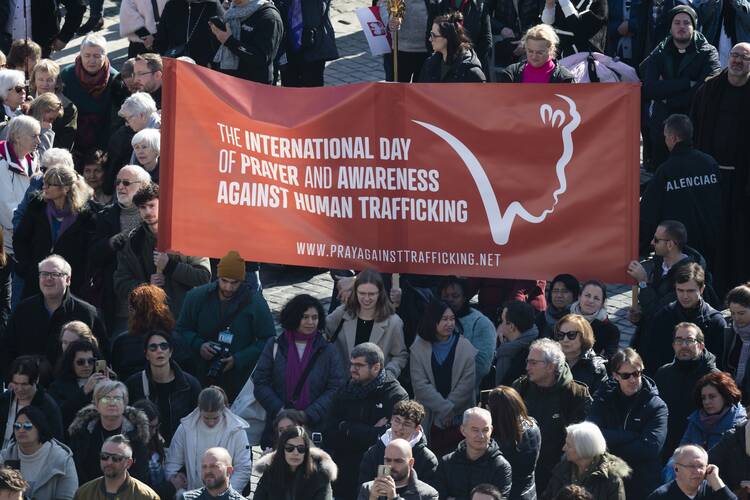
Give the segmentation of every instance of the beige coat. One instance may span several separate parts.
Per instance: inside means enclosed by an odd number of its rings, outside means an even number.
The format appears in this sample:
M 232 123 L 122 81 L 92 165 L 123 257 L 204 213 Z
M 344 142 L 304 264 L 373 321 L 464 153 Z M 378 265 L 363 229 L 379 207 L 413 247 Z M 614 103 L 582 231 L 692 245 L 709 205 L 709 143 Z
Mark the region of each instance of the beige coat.
M 373 326 L 369 341 L 379 346 L 383 352 L 385 360 L 385 369 L 397 378 L 407 363 L 409 355 L 405 345 L 403 330 L 403 322 L 397 314 L 393 314 L 384 321 L 375 322 Z M 328 315 L 326 322 L 326 336 L 331 339 L 341 323 L 341 328 L 335 343 L 341 354 L 344 366 L 349 367 L 350 353 L 355 346 L 357 322 L 357 318 L 344 310 L 344 304 Z
M 432 354 L 432 344 L 418 336 L 411 347 L 411 359 L 410 370 L 415 399 L 425 406 L 426 416 L 422 423 L 425 433 L 429 433 L 433 423 L 443 428 L 442 421 L 447 416 L 462 415 L 465 410 L 474 406 L 476 401 L 475 394 L 475 356 L 477 351 L 465 337 L 459 336 L 452 368 L 451 385 L 451 391 L 446 399 L 437 390 L 431 362 Z

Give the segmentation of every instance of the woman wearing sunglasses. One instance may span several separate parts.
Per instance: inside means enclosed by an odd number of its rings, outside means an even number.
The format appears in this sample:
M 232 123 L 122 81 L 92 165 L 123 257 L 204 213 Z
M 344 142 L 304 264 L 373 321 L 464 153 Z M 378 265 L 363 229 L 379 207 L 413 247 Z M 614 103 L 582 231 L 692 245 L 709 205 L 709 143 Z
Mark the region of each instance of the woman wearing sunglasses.
M 328 454 L 313 445 L 304 428 L 296 426 L 283 432 L 278 441 L 275 451 L 264 456 L 255 463 L 254 472 L 261 475 L 253 499 L 258 500 L 274 500 L 278 499 L 301 500 L 332 500 L 331 482 L 336 480 L 338 470 L 336 465 Z
M 78 481 L 72 452 L 66 445 L 53 438 L 46 416 L 40 408 L 26 407 L 19 411 L 13 424 L 14 438 L 10 445 L 0 452 L 3 464 L 19 469 L 26 481 L 31 485 L 25 493 L 25 497 L 37 500 L 71 500 L 78 487 Z
M 196 378 L 182 370 L 178 363 L 172 359 L 173 349 L 173 338 L 170 333 L 158 330 L 147 333 L 143 338 L 143 350 L 147 364 L 144 370 L 134 374 L 126 380 L 126 385 L 131 396 L 135 400 L 147 399 L 157 405 L 160 415 L 160 432 L 165 441 L 165 446 L 169 447 L 173 435 L 180 423 L 181 419 L 192 412 L 196 405 L 201 388 L 200 384 Z
M 0 139 L 5 139 L 7 135 L 6 125 L 11 118 L 22 114 L 20 106 L 26 100 L 25 81 L 25 77 L 22 71 L 11 69 L 2 69 L 0 72 L 0 104 L 3 104 L 0 108 Z
M 625 482 L 626 498 L 639 499 L 645 498 L 661 484 L 660 478 L 661 462 L 660 454 L 666 438 L 668 417 L 667 406 L 659 396 L 654 381 L 643 374 L 644 365 L 640 355 L 634 349 L 626 348 L 615 353 L 610 361 L 612 377 L 600 389 L 595 396 L 587 419 L 598 426 L 606 440 L 608 451 L 626 461 L 633 470 L 632 474 Z
M 79 410 L 91 402 L 93 390 L 97 383 L 108 378 L 104 373 L 95 372 L 95 362 L 102 357 L 97 347 L 87 340 L 81 340 L 71 342 L 57 366 L 55 379 L 49 387 L 49 392 L 59 405 L 62 414 L 64 430 L 69 427 Z
M 575 314 L 568 314 L 559 320 L 555 326 L 553 337 L 560 345 L 575 381 L 583 383 L 588 386 L 590 394 L 595 394 L 601 383 L 607 380 L 606 362 L 603 358 L 595 354 L 592 348 L 594 344 L 594 333 L 588 321 L 582 316 Z

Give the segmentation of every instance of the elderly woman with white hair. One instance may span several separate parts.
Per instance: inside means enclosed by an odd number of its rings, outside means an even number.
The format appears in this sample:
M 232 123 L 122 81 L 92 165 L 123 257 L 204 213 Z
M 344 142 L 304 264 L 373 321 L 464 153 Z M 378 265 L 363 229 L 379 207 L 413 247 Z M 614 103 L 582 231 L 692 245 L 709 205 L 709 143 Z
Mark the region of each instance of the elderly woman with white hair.
M 160 128 L 161 118 L 157 110 L 156 104 L 152 96 L 145 92 L 136 92 L 125 100 L 119 110 L 118 115 L 123 118 L 128 126 L 136 133 L 146 128 Z
M 78 111 L 75 105 L 62 93 L 62 83 L 60 79 L 60 67 L 58 63 L 50 59 L 41 59 L 34 67 L 29 78 L 29 89 L 32 96 L 39 96 L 48 92 L 56 95 L 62 103 L 63 109 L 63 115 L 54 121 L 52 128 L 55 133 L 55 146 L 71 150 L 73 148 L 75 135 L 77 127 Z
M 152 182 L 159 183 L 159 178 L 160 139 L 160 130 L 148 128 L 136 133 L 131 142 L 136 160 L 151 176 Z
M 0 72 L 0 102 L 3 106 L 0 110 L 0 139 L 7 139 L 7 123 L 14 117 L 22 114 L 21 105 L 26 100 L 26 90 L 24 73 L 20 71 L 11 69 L 2 69 Z
M 15 234 L 14 245 L 18 271 L 25 278 L 24 298 L 39 293 L 37 264 L 51 253 L 61 255 L 72 266 L 71 289 L 75 295 L 82 295 L 86 286 L 86 270 L 88 247 L 95 228 L 94 211 L 90 208 L 89 200 L 93 192 L 81 176 L 71 169 L 64 167 L 52 167 L 44 173 L 42 191 L 30 201 Z
M 565 487 L 572 484 L 583 486 L 592 496 L 593 500 L 626 500 L 623 480 L 631 474 L 631 468 L 621 459 L 607 452 L 607 444 L 599 428 L 590 421 L 571 425 L 566 428 L 567 436 L 563 450 L 565 456 L 552 471 L 552 475 L 547 487 L 541 496 L 539 500 L 550 500 L 557 498 L 557 494 Z

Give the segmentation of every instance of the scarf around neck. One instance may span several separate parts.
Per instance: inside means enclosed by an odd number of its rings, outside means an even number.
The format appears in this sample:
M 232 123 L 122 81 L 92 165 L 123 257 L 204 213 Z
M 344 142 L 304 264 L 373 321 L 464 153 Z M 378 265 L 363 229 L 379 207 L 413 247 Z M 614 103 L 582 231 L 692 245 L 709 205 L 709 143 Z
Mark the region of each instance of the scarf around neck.
M 583 313 L 580 308 L 578 300 L 571 305 L 570 309 L 570 313 L 580 315 L 584 317 L 590 324 L 595 320 L 605 321 L 608 317 L 607 312 L 605 307 L 600 308 L 596 313 L 588 315 Z
M 721 420 L 729 410 L 732 406 L 726 406 L 723 410 L 718 413 L 713 415 L 709 415 L 702 409 L 699 410 L 699 419 L 705 431 L 709 432 L 713 431 L 716 426 Z
M 110 72 L 110 65 L 109 60 L 105 55 L 104 65 L 96 74 L 92 75 L 86 71 L 83 67 L 81 58 L 78 56 L 75 61 L 75 74 L 82 88 L 93 97 L 96 98 L 100 97 L 107 87 L 109 82 Z
M 553 72 L 555 68 L 555 64 L 552 59 L 548 59 L 548 61 L 539 68 L 535 68 L 531 64 L 527 63 L 524 67 L 522 74 L 522 83 L 549 83 Z
M 549 327 L 554 327 L 557 321 L 570 312 L 570 307 L 559 309 L 557 308 L 549 301 L 546 309 L 544 313 L 545 317 L 545 321 Z
M 369 395 L 372 392 L 380 388 L 385 384 L 386 378 L 386 370 L 383 368 L 375 378 L 369 382 L 363 385 L 357 384 L 350 379 L 343 391 L 355 399 L 362 399 Z
M 46 213 L 52 233 L 52 238 L 55 243 L 60 237 L 76 220 L 77 214 L 73 213 L 70 207 L 70 204 L 66 202 L 65 206 L 61 210 L 57 208 L 52 200 L 47 200 Z
M 235 40 L 240 41 L 242 21 L 250 17 L 269 1 L 267 0 L 251 0 L 246 4 L 241 6 L 237 6 L 233 3 L 225 14 L 224 19 L 228 25 L 232 36 Z M 214 62 L 218 63 L 221 70 L 237 70 L 239 66 L 239 57 L 232 52 L 224 43 L 215 54 Z
M 734 322 L 732 326 L 734 331 L 740 339 L 742 343 L 740 355 L 737 367 L 737 370 L 735 380 L 738 384 L 742 384 L 746 371 L 747 364 L 750 359 L 750 324 L 744 327 L 740 327 Z
M 314 340 L 318 334 L 308 335 L 293 331 L 287 330 L 284 334 L 287 340 L 288 349 L 287 352 L 287 361 L 285 373 L 286 389 L 286 398 L 287 402 L 293 405 L 296 410 L 305 410 L 310 403 L 309 377 L 305 381 L 302 389 L 297 399 L 293 399 L 295 389 L 301 377 L 312 357 Z M 305 347 L 301 359 L 297 349 L 297 342 L 305 342 Z

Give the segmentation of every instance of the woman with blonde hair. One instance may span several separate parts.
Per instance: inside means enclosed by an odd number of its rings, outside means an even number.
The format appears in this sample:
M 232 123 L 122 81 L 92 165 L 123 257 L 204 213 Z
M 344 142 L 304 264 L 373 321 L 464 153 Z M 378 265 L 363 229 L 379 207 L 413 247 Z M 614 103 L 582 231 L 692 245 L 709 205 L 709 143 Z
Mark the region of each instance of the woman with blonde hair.
M 60 334 L 60 344 L 62 353 L 65 353 L 69 345 L 77 341 L 87 341 L 91 343 L 96 347 L 99 348 L 98 340 L 94 335 L 90 327 L 82 321 L 76 320 L 64 324 L 61 329 Z
M 594 394 L 602 382 L 607 380 L 606 361 L 595 353 L 593 349 L 595 342 L 594 332 L 589 322 L 583 316 L 576 314 L 567 314 L 556 323 L 553 334 L 554 340 L 559 343 L 566 357 L 566 361 L 571 370 L 574 380 L 586 384 L 589 388 L 590 394 Z
M 519 62 L 506 67 L 499 75 L 499 83 L 573 83 L 573 75 L 565 68 L 559 65 L 556 59 L 559 43 L 559 37 L 551 26 L 544 24 L 539 24 L 528 29 L 521 40 L 526 56 L 526 61 Z
M 49 59 L 41 59 L 35 66 L 29 77 L 29 87 L 31 95 L 36 96 L 46 93 L 53 93 L 61 100 L 63 112 L 62 117 L 55 119 L 52 125 L 52 129 L 55 134 L 55 145 L 69 150 L 73 148 L 77 124 L 78 109 L 62 92 L 62 83 L 60 79 L 60 67 L 57 62 Z
M 52 253 L 62 256 L 71 265 L 71 290 L 76 295 L 81 295 L 85 291 L 87 254 L 89 243 L 95 227 L 94 214 L 88 202 L 93 192 L 81 176 L 68 167 L 52 167 L 44 173 L 42 192 L 30 201 L 14 235 L 13 245 L 19 271 L 25 279 L 24 298 L 39 293 L 38 272 L 37 264 Z
M 41 94 L 32 101 L 29 110 L 29 114 L 39 121 L 41 126 L 41 141 L 37 149 L 40 154 L 54 146 L 55 137 L 55 133 L 53 129 L 53 122 L 63 116 L 63 108 L 61 100 L 54 94 L 49 92 Z

